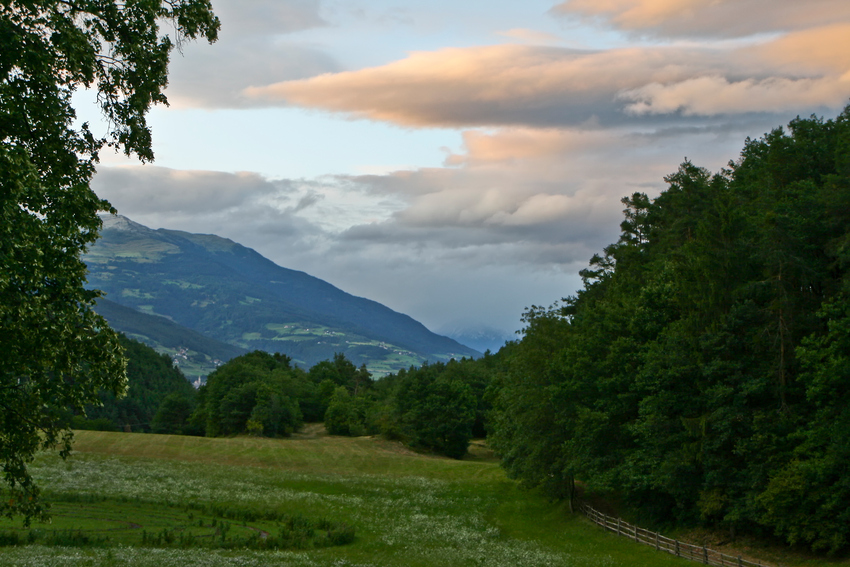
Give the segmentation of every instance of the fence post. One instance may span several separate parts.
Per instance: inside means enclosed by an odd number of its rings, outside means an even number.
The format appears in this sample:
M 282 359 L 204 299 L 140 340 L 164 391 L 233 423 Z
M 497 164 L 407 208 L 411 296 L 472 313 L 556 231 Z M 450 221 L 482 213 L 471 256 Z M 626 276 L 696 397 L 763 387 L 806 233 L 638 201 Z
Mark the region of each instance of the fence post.
M 617 518 L 617 534 L 618 536 L 621 535 L 621 519 L 619 518 Z
M 655 550 L 658 551 L 659 549 L 659 536 L 658 532 L 655 532 Z
M 742 559 L 740 555 L 737 558 L 737 563 L 738 567 L 742 567 Z
M 704 564 L 708 564 L 708 554 L 706 546 L 703 546 L 703 562 Z
M 677 557 L 680 556 L 680 545 L 678 540 L 675 540 L 675 554 Z
M 635 542 L 639 542 L 638 531 L 638 526 L 636 525 L 635 524 L 634 529 Z

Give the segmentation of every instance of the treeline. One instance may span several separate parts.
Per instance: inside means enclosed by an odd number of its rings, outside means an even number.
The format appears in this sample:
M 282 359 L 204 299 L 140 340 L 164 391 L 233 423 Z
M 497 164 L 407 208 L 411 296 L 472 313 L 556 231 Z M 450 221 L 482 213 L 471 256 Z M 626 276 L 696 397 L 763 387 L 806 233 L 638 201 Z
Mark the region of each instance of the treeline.
M 850 192 L 850 106 L 836 120 L 798 119 L 758 140 L 747 140 L 739 159 L 715 175 L 687 161 L 666 180 L 668 188 L 654 200 L 639 192 L 622 200 L 626 208 L 620 239 L 593 258 L 583 274 L 584 288 L 550 309 L 533 307 L 525 313 L 524 338 L 503 352 L 508 367 L 495 384 L 489 443 L 497 450 L 509 475 L 568 499 L 578 478 L 590 490 L 616 496 L 650 521 L 723 527 L 730 531 L 779 536 L 788 542 L 831 552 L 846 551 L 850 542 Z
M 207 436 L 249 435 L 271 437 L 286 437 L 301 428 L 305 422 L 324 422 L 329 434 L 350 436 L 377 435 L 404 441 L 416 448 L 458 458 L 466 454 L 472 436 L 485 437 L 486 392 L 497 356 L 489 355 L 479 360 L 466 359 L 413 367 L 375 382 L 364 365 L 358 368 L 341 353 L 306 370 L 293 365 L 290 356 L 256 351 L 234 358 L 214 371 L 196 392 L 167 355 L 160 355 L 145 345 L 121 336 L 128 360 L 129 389 L 126 396 L 119 399 L 108 393 L 101 394 L 102 407 L 88 407 L 86 416 L 76 416 L 73 421 L 74 428 Z
M 410 368 L 375 382 L 364 365 L 358 368 L 342 354 L 336 354 L 332 360 L 320 362 L 306 371 L 292 365 L 289 356 L 256 351 L 231 360 L 211 374 L 198 393 L 196 407 L 190 415 L 181 420 L 183 414 L 170 421 L 173 433 L 191 433 L 212 436 L 244 434 L 273 437 L 290 435 L 306 422 L 323 422 L 329 434 L 352 436 L 383 434 L 389 438 L 403 440 L 413 447 L 459 458 L 466 454 L 470 439 L 475 435 L 485 436 L 484 421 L 487 408 L 484 394 L 489 382 L 487 367 L 493 357 L 477 360 L 465 359 Z

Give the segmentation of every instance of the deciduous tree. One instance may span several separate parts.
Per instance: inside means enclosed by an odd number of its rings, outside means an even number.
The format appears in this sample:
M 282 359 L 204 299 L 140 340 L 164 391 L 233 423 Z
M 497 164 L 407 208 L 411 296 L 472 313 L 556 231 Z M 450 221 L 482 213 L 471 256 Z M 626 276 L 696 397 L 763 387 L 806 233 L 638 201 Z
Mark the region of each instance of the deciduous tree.
M 0 354 L 0 460 L 10 495 L 0 503 L 0 514 L 23 514 L 27 519 L 44 514 L 37 487 L 26 469 L 37 450 L 58 445 L 64 457 L 71 449 L 70 414 L 96 402 L 99 389 L 121 393 L 125 387 L 124 359 L 115 334 L 91 308 L 97 292 L 84 289 L 86 269 L 79 255 L 96 239 L 100 223 L 97 212 L 113 210 L 89 188 L 101 148 L 107 146 L 150 162 L 153 158 L 150 130 L 144 118 L 152 105 L 166 103 L 167 66 L 172 49 L 185 39 L 216 39 L 219 23 L 208 0 L 1 0 L 0 5 Z M 110 128 L 105 137 L 97 138 L 86 124 L 76 127 L 72 96 L 80 88 L 93 89 Z

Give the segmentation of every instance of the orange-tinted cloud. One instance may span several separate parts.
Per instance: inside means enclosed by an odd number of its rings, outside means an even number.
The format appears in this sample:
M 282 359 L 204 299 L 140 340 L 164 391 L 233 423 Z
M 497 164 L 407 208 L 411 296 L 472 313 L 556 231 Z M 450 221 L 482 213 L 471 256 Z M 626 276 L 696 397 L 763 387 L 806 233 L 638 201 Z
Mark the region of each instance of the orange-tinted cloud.
M 491 132 L 485 132 L 478 130 L 468 130 L 463 133 L 464 146 L 467 151 L 463 154 L 451 154 L 446 161 L 446 165 L 452 166 L 463 165 L 473 165 L 498 162 L 523 162 L 531 160 L 546 159 L 566 153 L 586 152 L 590 150 L 603 150 L 611 144 L 611 135 L 598 131 L 589 131 L 558 129 L 509 128 Z
M 356 183 L 378 192 L 405 196 L 407 205 L 393 215 L 392 226 L 426 230 L 435 228 L 478 231 L 509 229 L 508 238 L 515 238 L 519 232 L 526 238 L 537 241 L 540 235 L 556 231 L 570 241 L 582 232 L 593 233 L 596 225 L 616 228 L 620 214 L 619 197 L 633 192 L 662 187 L 662 177 L 671 172 L 684 156 L 679 156 L 680 138 L 650 139 L 616 130 L 505 128 L 490 132 L 470 131 L 464 132 L 464 152 L 449 156 L 447 168 L 432 168 L 400 172 L 391 175 L 355 178 Z M 685 136 L 695 141 L 702 135 L 697 133 Z M 579 259 L 588 250 L 577 251 Z M 724 156 L 723 163 L 732 156 Z
M 681 113 L 686 116 L 700 115 L 707 116 L 721 114 L 755 112 L 792 112 L 796 109 L 823 106 L 838 107 L 845 103 L 850 90 L 850 72 L 842 76 L 812 79 L 807 78 L 799 79 L 775 78 L 756 80 L 731 81 L 723 77 L 713 76 L 700 77 L 670 84 L 653 83 L 640 88 L 624 92 L 622 98 L 633 101 L 626 110 L 637 115 Z
M 580 123 L 597 114 L 616 112 L 616 93 L 654 82 L 665 83 L 686 80 L 696 73 L 717 72 L 722 68 L 722 58 L 712 53 L 700 53 L 684 49 L 625 49 L 596 52 L 579 51 L 561 48 L 512 45 L 497 45 L 471 48 L 449 48 L 431 52 L 415 52 L 405 59 L 382 66 L 245 89 L 246 96 L 267 101 L 349 114 L 353 117 L 386 121 L 408 126 L 461 126 L 529 124 L 542 126 Z
M 758 112 L 798 112 L 817 107 L 840 108 L 850 93 L 850 25 L 835 25 L 796 33 L 760 44 L 734 49 L 701 49 L 676 46 L 585 51 L 551 47 L 504 45 L 412 53 L 409 57 L 387 65 L 246 89 L 245 94 L 250 98 L 347 114 L 352 117 L 391 122 L 412 127 L 522 126 L 543 127 L 573 126 L 595 121 L 605 127 L 629 121 L 629 117 L 681 113 L 689 117 Z
M 850 70 L 850 22 L 829 25 L 791 33 L 772 41 L 740 50 L 740 55 L 766 63 L 772 68 L 780 71 L 798 75 L 811 75 L 821 73 L 841 75 Z
M 750 112 L 792 112 L 807 108 L 827 107 L 841 108 L 850 96 L 850 24 L 837 24 L 788 34 L 775 40 L 736 50 L 734 55 L 739 64 L 752 69 L 761 68 L 766 71 L 750 78 L 731 78 L 719 74 L 698 76 L 682 81 L 664 83 L 655 82 L 621 93 L 622 99 L 630 101 L 627 111 L 637 114 L 667 114 L 678 112 L 688 115 L 700 115 L 704 116 Z
M 665 37 L 741 37 L 768 32 L 786 32 L 850 20 L 850 4 L 845 0 L 606 0 L 568 0 L 552 9 L 556 14 L 571 15 L 599 21 L 626 31 Z

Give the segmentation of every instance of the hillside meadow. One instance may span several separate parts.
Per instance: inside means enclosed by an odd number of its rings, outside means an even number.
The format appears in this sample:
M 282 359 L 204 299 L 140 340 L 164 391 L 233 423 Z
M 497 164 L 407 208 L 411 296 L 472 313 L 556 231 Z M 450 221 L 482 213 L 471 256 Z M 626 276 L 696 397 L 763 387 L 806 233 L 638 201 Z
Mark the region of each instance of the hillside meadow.
M 212 438 L 77 431 L 74 456 L 65 463 L 53 454 L 41 454 L 31 468 L 53 506 L 54 524 L 31 527 L 43 535 L 79 527 L 90 544 L 77 546 L 71 537 L 64 545 L 23 545 L 0 548 L 0 566 L 101 566 L 122 565 L 157 566 L 277 565 L 286 566 L 600 566 L 627 565 L 656 567 L 692 564 L 605 533 L 586 520 L 507 479 L 490 453 L 481 445 L 473 445 L 467 459 L 455 460 L 413 453 L 397 443 L 377 438 L 344 438 L 324 435 L 318 426 L 290 439 Z M 181 547 L 178 540 L 151 542 L 155 534 L 191 534 L 211 543 L 224 525 L 228 534 L 258 540 L 261 533 L 274 537 L 286 522 L 291 525 L 307 522 L 317 526 L 315 540 L 302 539 L 302 549 L 267 551 L 245 548 Z M 323 522 L 355 529 L 354 541 L 343 545 L 324 544 Z M 250 510 L 257 518 L 225 520 L 223 513 Z M 17 530 L 25 540 L 28 531 L 5 519 L 0 526 L 7 533 Z

